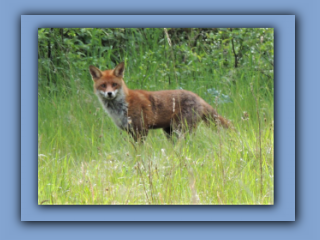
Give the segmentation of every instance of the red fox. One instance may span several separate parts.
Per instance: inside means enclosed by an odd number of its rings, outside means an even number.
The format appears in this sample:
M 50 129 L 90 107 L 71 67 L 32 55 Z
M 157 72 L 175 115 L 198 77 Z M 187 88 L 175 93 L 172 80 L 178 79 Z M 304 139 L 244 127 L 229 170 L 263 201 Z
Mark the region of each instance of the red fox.
M 126 131 L 133 136 L 135 141 L 140 141 L 146 137 L 149 129 L 157 129 L 162 128 L 168 138 L 171 138 L 174 132 L 182 133 L 187 130 L 192 131 L 200 120 L 204 120 L 207 124 L 211 121 L 226 128 L 230 126 L 229 121 L 218 115 L 215 109 L 214 109 L 200 97 L 192 92 L 184 90 L 172 90 L 154 91 L 134 90 L 128 89 L 123 79 L 124 73 L 124 63 L 122 62 L 113 69 L 102 71 L 93 66 L 89 67 L 94 84 L 94 90 L 105 110 L 119 128 Z

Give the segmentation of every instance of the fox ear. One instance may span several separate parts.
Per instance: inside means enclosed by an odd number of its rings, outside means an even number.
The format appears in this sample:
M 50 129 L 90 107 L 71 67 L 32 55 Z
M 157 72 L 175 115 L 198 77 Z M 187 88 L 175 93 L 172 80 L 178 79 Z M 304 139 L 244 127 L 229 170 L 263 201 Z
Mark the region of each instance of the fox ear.
M 93 80 L 95 81 L 101 77 L 102 76 L 102 72 L 97 68 L 91 65 L 89 68 L 90 72 L 91 75 Z
M 124 62 L 122 62 L 116 66 L 114 70 L 114 75 L 117 77 L 122 78 L 124 75 Z

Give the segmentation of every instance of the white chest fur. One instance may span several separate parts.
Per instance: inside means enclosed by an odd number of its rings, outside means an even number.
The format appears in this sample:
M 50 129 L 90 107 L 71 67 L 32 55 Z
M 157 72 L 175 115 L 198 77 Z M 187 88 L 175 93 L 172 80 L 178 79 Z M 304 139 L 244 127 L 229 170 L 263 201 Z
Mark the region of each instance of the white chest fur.
M 127 129 L 128 125 L 128 118 L 127 114 L 128 110 L 128 104 L 125 100 L 125 96 L 123 92 L 124 91 L 119 91 L 117 95 L 114 99 L 108 100 L 110 99 L 107 99 L 99 93 L 97 93 L 99 99 L 108 115 L 112 118 L 115 124 L 121 129 Z

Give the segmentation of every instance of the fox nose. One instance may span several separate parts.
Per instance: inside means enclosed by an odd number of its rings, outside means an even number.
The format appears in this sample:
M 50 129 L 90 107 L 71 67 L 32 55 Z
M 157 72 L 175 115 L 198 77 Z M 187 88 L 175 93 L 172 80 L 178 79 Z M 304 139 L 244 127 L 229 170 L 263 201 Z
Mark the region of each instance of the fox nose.
M 112 96 L 112 92 L 109 92 L 107 93 L 110 98 Z

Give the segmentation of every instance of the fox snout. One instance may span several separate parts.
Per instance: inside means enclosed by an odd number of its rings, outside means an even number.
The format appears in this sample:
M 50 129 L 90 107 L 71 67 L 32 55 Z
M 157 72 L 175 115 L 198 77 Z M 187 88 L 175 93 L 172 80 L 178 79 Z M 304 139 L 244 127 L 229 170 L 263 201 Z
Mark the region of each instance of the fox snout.
M 113 90 L 115 91 L 99 91 L 100 95 L 105 99 L 110 100 L 114 99 L 117 95 L 118 90 Z

